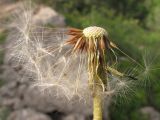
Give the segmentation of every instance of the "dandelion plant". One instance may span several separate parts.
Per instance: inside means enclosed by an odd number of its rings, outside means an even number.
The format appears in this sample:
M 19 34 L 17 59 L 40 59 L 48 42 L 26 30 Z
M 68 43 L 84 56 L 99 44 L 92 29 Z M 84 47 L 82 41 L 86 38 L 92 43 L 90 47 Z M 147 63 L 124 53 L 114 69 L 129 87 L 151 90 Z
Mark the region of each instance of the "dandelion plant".
M 108 59 L 109 54 L 109 50 L 113 52 L 114 54 L 114 50 L 111 48 L 117 48 L 117 46 L 109 40 L 108 34 L 106 30 L 100 27 L 94 26 L 90 26 L 92 27 L 88 27 L 82 30 L 76 29 L 69 29 L 68 35 L 72 35 L 73 37 L 65 42 L 68 44 L 69 44 L 73 45 L 72 52 L 81 52 L 82 55 L 83 53 L 83 52 L 87 54 L 88 68 L 88 77 L 89 75 L 88 81 L 89 87 L 92 94 L 93 100 L 93 109 L 94 120 L 102 120 L 102 116 L 103 110 L 102 111 L 103 101 L 103 92 L 107 91 L 108 80 L 108 76 L 111 74 L 115 74 L 119 76 L 124 77 L 124 74 L 119 72 L 116 70 L 110 67 L 109 63 L 110 61 L 109 57 Z
M 76 96 L 80 99 L 85 99 L 89 97 L 93 102 L 93 120 L 103 120 L 103 108 L 106 96 L 109 97 L 119 94 L 121 90 L 125 95 L 130 87 L 130 86 L 136 78 L 130 74 L 128 75 L 122 72 L 119 72 L 115 67 L 118 61 L 118 58 L 115 50 L 117 50 L 128 56 L 131 60 L 135 62 L 140 66 L 142 66 L 118 48 L 119 47 L 109 39 L 108 32 L 104 29 L 100 27 L 94 26 L 87 27 L 82 30 L 75 28 L 57 29 L 34 25 L 32 23 L 32 14 L 35 12 L 31 11 L 24 11 L 20 17 L 18 13 L 15 26 L 16 28 L 15 32 L 12 31 L 13 34 L 10 35 L 10 39 L 15 40 L 10 47 L 10 51 L 11 49 L 9 60 L 13 60 L 16 61 L 15 64 L 21 65 L 26 72 L 25 76 L 32 78 L 32 85 L 37 87 L 41 90 L 50 90 L 56 97 L 61 96 L 65 96 L 68 100 L 72 100 Z M 115 58 L 113 62 L 113 57 Z

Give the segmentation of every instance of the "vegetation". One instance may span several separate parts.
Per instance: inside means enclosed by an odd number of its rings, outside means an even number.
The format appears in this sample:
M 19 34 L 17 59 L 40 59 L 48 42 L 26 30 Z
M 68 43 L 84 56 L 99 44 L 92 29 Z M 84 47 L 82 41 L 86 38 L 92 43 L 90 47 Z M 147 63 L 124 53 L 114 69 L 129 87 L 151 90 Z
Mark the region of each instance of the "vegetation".
M 4 64 L 3 63 L 3 59 L 4 51 L 3 51 L 1 46 L 2 46 L 4 44 L 6 37 L 6 33 L 2 32 L 1 34 L 0 32 L 0 47 L 1 47 L 0 50 L 0 65 Z M 9 109 L 4 107 L 1 107 L 0 105 L 0 119 L 2 120 L 6 120 L 9 113 Z M 0 87 L 4 84 L 4 80 L 0 79 Z M 3 71 L 2 71 L 0 67 L 0 73 L 1 75 Z
M 5 107 L 1 107 L 0 110 L 0 119 L 3 120 L 7 120 L 7 118 L 10 112 L 10 109 Z

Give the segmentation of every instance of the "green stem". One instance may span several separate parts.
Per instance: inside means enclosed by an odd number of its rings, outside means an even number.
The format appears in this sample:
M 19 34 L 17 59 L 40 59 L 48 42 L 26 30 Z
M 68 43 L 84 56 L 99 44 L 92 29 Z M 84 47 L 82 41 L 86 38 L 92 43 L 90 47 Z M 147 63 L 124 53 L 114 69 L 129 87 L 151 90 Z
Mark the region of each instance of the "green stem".
M 103 113 L 102 110 L 102 102 L 103 104 L 102 100 L 102 96 L 100 95 L 101 93 L 101 89 L 99 88 L 95 94 L 93 98 L 93 120 L 102 120 Z M 97 85 L 97 87 L 98 87 L 98 86 Z
M 106 73 L 104 71 L 104 66 L 102 65 L 106 65 L 105 60 L 104 61 L 104 62 L 100 64 L 100 57 L 98 53 L 99 52 L 93 53 L 92 52 L 88 54 L 88 62 L 89 78 L 89 86 L 91 90 L 91 91 L 93 94 L 93 120 L 102 120 L 103 118 L 103 111 L 102 107 L 103 101 L 103 95 L 102 97 L 103 92 L 105 89 L 105 85 L 107 85 L 107 80 Z M 105 59 L 104 56 L 103 59 Z

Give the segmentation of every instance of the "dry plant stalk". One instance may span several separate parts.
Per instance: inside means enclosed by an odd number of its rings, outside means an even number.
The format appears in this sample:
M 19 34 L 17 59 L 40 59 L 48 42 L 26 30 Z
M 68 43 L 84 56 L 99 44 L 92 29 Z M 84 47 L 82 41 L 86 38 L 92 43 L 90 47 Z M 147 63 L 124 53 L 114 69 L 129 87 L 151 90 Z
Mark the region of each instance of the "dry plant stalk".
M 78 29 L 72 28 L 69 29 L 68 35 L 72 35 L 73 37 L 66 42 L 74 46 L 72 51 L 75 52 L 84 52 L 87 54 L 88 64 L 89 84 L 89 86 L 93 96 L 93 112 L 94 120 L 102 120 L 102 116 L 103 110 L 102 109 L 103 104 L 103 100 L 102 93 L 105 91 L 107 91 L 107 77 L 110 71 L 111 72 L 115 72 L 113 73 L 120 75 L 118 76 L 123 76 L 123 74 L 115 70 L 108 66 L 107 68 L 108 57 L 107 59 L 108 50 L 112 50 L 113 52 L 112 48 L 116 48 L 116 45 L 111 42 L 108 38 L 108 34 L 106 30 L 100 27 L 92 26 L 93 27 L 88 27 L 83 30 L 83 31 Z

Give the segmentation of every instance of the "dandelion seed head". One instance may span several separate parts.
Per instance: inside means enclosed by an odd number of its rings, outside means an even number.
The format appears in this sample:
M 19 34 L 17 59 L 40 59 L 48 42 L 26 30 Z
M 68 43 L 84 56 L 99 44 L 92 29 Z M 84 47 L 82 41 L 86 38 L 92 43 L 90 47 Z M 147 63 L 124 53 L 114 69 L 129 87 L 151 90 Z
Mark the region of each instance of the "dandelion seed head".
M 28 24 L 28 27 L 30 27 L 29 31 L 25 32 L 26 28 L 20 30 L 18 29 L 16 34 L 14 35 L 19 36 L 19 37 L 12 47 L 13 48 L 10 48 L 12 52 L 9 54 L 12 54 L 11 58 L 15 57 L 14 58 L 14 60 L 18 65 L 22 65 L 25 72 L 23 75 L 27 78 L 32 77 L 31 86 L 39 88 L 39 90 L 43 93 L 44 91 L 48 91 L 58 98 L 63 96 L 69 100 L 73 99 L 76 95 L 80 98 L 78 99 L 84 99 L 86 100 L 89 95 L 89 92 L 87 84 L 87 71 L 85 67 L 86 62 L 84 56 L 82 55 L 79 56 L 75 55 L 69 55 L 70 51 L 69 46 L 64 46 L 64 42 L 65 38 L 61 38 L 61 36 L 65 33 L 61 32 L 60 31 L 58 35 L 57 32 L 43 28 L 36 27 L 34 26 L 33 28 L 32 24 Z M 85 93 L 82 91 L 86 91 Z
M 89 27 L 88 27 L 84 29 L 83 28 L 83 33 L 85 37 L 89 38 L 93 37 L 94 38 L 101 37 L 105 35 L 107 36 L 107 34 L 108 34 L 106 30 L 100 27 L 95 26 L 91 26 Z
M 92 26 L 88 27 L 83 30 L 72 29 L 69 35 L 65 33 L 69 29 L 61 29 L 47 28 L 42 26 L 40 27 L 33 24 L 32 23 L 33 10 L 25 10 L 22 13 L 17 15 L 16 23 L 15 27 L 16 31 L 11 37 L 11 39 L 15 38 L 15 42 L 11 44 L 10 51 L 11 49 L 10 55 L 10 59 L 14 60 L 16 64 L 22 65 L 25 72 L 24 75 L 25 77 L 32 78 L 31 85 L 34 87 L 38 87 L 41 92 L 48 91 L 52 94 L 57 97 L 65 97 L 69 100 L 71 100 L 76 96 L 81 100 L 86 101 L 92 97 L 91 91 L 88 84 L 89 77 L 88 74 L 88 60 L 87 55 L 79 52 L 79 50 L 84 51 L 92 51 L 93 53 L 97 52 L 98 58 L 103 56 L 103 52 L 109 48 L 110 43 L 108 37 L 107 39 L 108 34 L 106 30 L 100 27 Z M 114 77 L 108 79 L 107 83 L 104 87 L 108 90 L 102 93 L 112 96 L 118 94 L 124 94 L 128 92 L 130 88 L 131 82 Z M 89 42 L 89 38 L 98 38 L 97 40 Z M 70 34 L 74 36 L 69 40 L 70 36 L 71 37 Z M 77 51 L 73 55 L 73 50 Z M 70 44 L 65 44 L 68 42 Z M 106 74 L 108 73 L 102 71 Z M 106 77 L 108 75 L 103 75 Z

